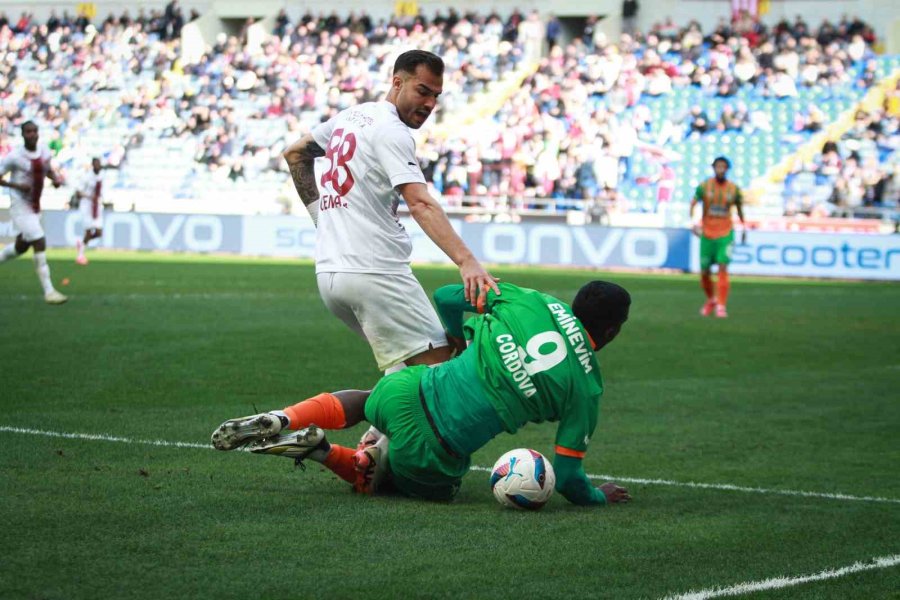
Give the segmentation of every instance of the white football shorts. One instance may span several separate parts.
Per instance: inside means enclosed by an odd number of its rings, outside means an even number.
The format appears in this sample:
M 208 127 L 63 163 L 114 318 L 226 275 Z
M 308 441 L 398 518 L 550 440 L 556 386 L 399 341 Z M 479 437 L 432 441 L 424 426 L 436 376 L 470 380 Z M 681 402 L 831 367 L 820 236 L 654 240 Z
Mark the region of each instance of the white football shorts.
M 97 209 L 96 217 L 94 216 L 93 209 L 93 201 L 86 199 L 82 199 L 79 205 L 79 210 L 81 214 L 82 224 L 83 230 L 96 229 L 102 229 L 103 225 L 103 208 L 101 204 Z
M 45 233 L 42 227 L 39 214 L 25 208 L 10 207 L 10 216 L 15 227 L 22 235 L 25 241 L 29 242 L 33 242 L 45 237 Z
M 385 370 L 430 349 L 447 346 L 448 342 L 439 317 L 417 279 L 411 274 L 383 274 L 328 272 L 317 274 L 317 282 L 321 297 L 329 310 L 369 343 L 380 370 Z

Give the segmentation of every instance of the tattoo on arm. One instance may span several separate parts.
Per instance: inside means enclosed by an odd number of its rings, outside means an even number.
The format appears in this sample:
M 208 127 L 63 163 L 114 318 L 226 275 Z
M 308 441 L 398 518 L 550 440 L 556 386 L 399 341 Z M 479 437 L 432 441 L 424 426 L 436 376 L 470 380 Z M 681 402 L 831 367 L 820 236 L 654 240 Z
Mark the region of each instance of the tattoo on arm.
M 303 150 L 299 161 L 293 163 L 289 163 L 289 168 L 294 185 L 304 205 L 308 205 L 318 200 L 319 196 L 319 192 L 316 184 L 314 172 L 314 162 L 315 158 L 325 155 L 325 151 L 316 144 L 308 144 Z

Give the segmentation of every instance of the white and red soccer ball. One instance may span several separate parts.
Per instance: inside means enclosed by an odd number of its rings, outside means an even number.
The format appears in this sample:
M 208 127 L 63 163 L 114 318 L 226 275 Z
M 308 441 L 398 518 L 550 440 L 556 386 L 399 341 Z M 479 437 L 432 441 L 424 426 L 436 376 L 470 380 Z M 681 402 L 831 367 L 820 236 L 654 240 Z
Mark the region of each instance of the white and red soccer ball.
M 523 448 L 519 448 L 510 451 L 501 456 L 493 466 L 490 479 L 490 484 L 495 498 L 502 504 L 509 507 L 528 510 L 537 510 L 543 507 L 553 494 L 556 480 L 552 465 L 542 454 L 534 450 Z

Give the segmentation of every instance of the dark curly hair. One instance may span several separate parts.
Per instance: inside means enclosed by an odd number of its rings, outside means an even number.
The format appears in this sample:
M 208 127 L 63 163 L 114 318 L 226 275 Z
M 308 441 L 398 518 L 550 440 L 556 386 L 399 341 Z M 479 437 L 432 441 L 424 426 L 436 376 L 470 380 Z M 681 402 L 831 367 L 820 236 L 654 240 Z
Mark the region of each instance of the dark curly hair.
M 630 294 L 623 288 L 617 284 L 605 281 L 595 280 L 584 285 L 577 293 L 572 303 L 573 312 L 596 343 L 600 343 L 608 329 L 622 325 L 627 320 L 631 303 Z

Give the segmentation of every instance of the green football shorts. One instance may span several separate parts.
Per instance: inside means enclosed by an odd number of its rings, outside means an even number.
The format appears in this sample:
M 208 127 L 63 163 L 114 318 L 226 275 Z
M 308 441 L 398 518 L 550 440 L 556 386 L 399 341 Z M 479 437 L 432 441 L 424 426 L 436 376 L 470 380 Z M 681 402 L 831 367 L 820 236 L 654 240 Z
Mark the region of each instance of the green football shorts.
M 709 270 L 712 264 L 727 265 L 731 262 L 734 238 L 734 232 L 732 231 L 724 237 L 712 239 L 701 235 L 700 244 L 700 268 L 704 271 Z
M 462 477 L 469 469 L 471 461 L 469 457 L 452 457 L 441 445 L 428 419 L 420 391 L 420 382 L 427 366 L 420 365 L 406 368 L 382 378 L 372 392 L 365 405 L 365 419 L 390 438 L 388 460 L 393 481 L 398 490 L 409 496 L 430 500 L 449 501 L 455 496 L 460 486 Z

